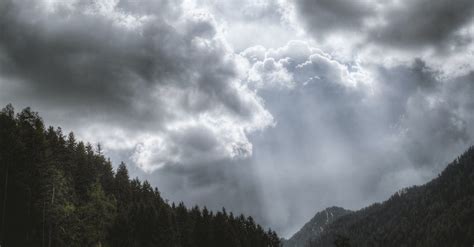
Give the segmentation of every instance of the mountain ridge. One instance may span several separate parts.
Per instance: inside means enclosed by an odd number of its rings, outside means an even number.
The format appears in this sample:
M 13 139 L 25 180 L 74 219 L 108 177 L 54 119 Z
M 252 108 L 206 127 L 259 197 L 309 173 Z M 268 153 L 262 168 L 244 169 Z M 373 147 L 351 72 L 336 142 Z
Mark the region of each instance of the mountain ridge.
M 303 246 L 319 247 L 340 246 L 472 246 L 474 242 L 474 146 L 470 148 L 452 162 L 435 178 L 425 184 L 401 189 L 385 201 L 375 203 L 364 208 L 343 215 L 333 220 L 321 231 L 308 237 L 309 243 Z M 286 247 L 294 247 L 285 240 L 282 244 Z
M 341 207 L 333 206 L 325 209 L 316 213 L 311 220 L 306 223 L 302 228 L 291 237 L 287 240 L 282 241 L 283 247 L 302 247 L 306 245 L 309 240 L 322 233 L 323 233 L 325 227 L 332 222 L 342 216 L 353 211 L 348 210 Z

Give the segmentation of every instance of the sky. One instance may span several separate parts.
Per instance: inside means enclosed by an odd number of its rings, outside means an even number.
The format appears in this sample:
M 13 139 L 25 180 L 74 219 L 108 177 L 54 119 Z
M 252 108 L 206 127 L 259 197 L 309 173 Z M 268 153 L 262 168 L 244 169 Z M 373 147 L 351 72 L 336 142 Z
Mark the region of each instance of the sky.
M 289 237 L 317 212 L 333 205 L 355 210 L 386 198 L 403 187 L 421 184 L 435 177 L 452 160 L 474 143 L 474 0 L 231 0 L 67 0 L 21 1 L 5 0 L 0 2 L 0 106 L 12 103 L 17 110 L 30 106 L 41 114 L 47 125 L 60 126 L 66 131 L 73 131 L 80 140 L 99 143 L 116 166 L 121 161 L 126 162 L 132 176 L 149 180 L 170 201 L 221 209 L 253 216 L 259 224 L 276 230 L 282 237 Z

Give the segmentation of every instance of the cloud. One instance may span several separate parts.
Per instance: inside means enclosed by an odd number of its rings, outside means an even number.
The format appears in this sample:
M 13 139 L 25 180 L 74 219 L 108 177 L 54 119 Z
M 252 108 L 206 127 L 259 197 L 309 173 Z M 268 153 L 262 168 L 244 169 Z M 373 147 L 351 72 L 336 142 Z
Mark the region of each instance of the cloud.
M 285 0 L 244 0 L 238 1 L 204 0 L 190 0 L 191 3 L 199 8 L 206 9 L 213 13 L 217 21 L 221 24 L 224 36 L 237 52 L 241 52 L 249 47 L 260 45 L 267 47 L 278 47 L 284 45 L 290 37 L 293 39 L 299 35 L 289 19 L 289 15 L 291 7 Z
M 309 1 L 301 0 L 292 2 L 294 7 L 291 14 L 294 25 L 301 25 L 308 36 L 313 39 L 320 48 L 347 62 L 354 60 L 377 64 L 406 64 L 417 58 L 421 58 L 431 67 L 449 76 L 459 76 L 470 72 L 473 68 L 472 63 L 474 47 L 473 43 L 474 11 L 474 2 L 466 0 L 449 1 L 445 0 L 427 1 L 411 1 L 407 0 L 395 1 L 381 1 L 377 0 L 363 1 Z
M 272 123 L 272 116 L 264 107 L 259 97 L 242 83 L 239 61 L 222 38 L 212 15 L 207 12 L 182 7 L 182 3 L 162 0 L 138 4 L 134 1 L 15 2 L 6 1 L 0 5 L 2 34 L 0 38 L 2 87 L 16 91 L 14 97 L 7 97 L 3 101 L 21 102 L 28 101 L 39 110 L 55 111 L 64 114 L 88 116 L 79 120 L 82 124 L 65 123 L 73 129 L 87 130 L 89 126 L 109 126 L 105 129 L 123 129 L 100 135 L 105 139 L 92 141 L 103 141 L 119 133 L 129 132 L 126 137 L 135 136 L 129 144 L 136 148 L 132 158 L 139 166 L 148 171 L 170 164 L 193 163 L 194 158 L 205 158 L 208 162 L 220 159 L 246 157 L 252 153 L 252 146 L 247 137 L 248 133 L 266 128 Z
M 442 0 L 430 1 L 424 0 L 422 1 L 401 1 L 390 4 L 381 11 L 383 23 L 370 30 L 372 40 L 388 45 L 405 48 L 414 48 L 428 46 L 433 46 L 448 49 L 452 46 L 457 46 L 469 41 L 473 37 L 464 37 L 458 32 L 473 20 L 474 8 L 474 2 L 467 0 L 460 0 L 454 1 Z
M 376 0 L 366 1 L 332 1 L 320 0 L 314 1 L 300 0 L 295 2 L 295 8 L 298 16 L 315 38 L 324 40 L 333 33 L 346 32 L 346 37 L 355 34 L 365 36 L 364 42 L 372 42 L 388 46 L 410 49 L 430 46 L 447 48 L 452 45 L 456 46 L 470 41 L 473 37 L 465 37 L 459 32 L 473 20 L 474 8 L 473 2 L 468 0 L 449 1 L 443 0 L 430 1 L 426 0 L 420 1 L 380 1 Z
M 356 209 L 378 200 L 382 200 L 402 187 L 425 182 L 435 176 L 449 162 L 473 142 L 474 130 L 468 124 L 474 115 L 472 102 L 466 95 L 472 92 L 472 76 L 445 77 L 441 71 L 431 67 L 422 59 L 414 59 L 409 63 L 402 63 L 394 65 L 350 62 L 340 60 L 306 42 L 293 41 L 280 48 L 268 49 L 261 47 L 250 48 L 242 53 L 253 66 L 250 73 L 258 73 L 258 78 L 274 78 L 275 70 L 284 71 L 291 80 L 280 80 L 281 85 L 292 85 L 285 87 L 276 87 L 273 80 L 253 81 L 277 123 L 275 127 L 267 130 L 261 135 L 252 135 L 255 152 L 252 158 L 257 165 L 256 172 L 263 190 L 264 206 L 269 209 L 264 213 L 271 225 L 284 235 L 290 235 L 318 210 L 335 204 Z M 269 70 L 260 69 L 266 60 L 282 66 L 271 66 Z
M 246 58 L 251 65 L 251 68 L 248 73 L 248 80 L 250 87 L 254 87 L 258 89 L 268 88 L 293 89 L 297 84 L 304 85 L 311 83 L 318 83 L 318 81 L 327 81 L 347 87 L 354 87 L 358 84 L 363 84 L 370 87 L 370 79 L 363 76 L 364 72 L 361 68 L 356 65 L 349 65 L 337 60 L 330 55 L 314 47 L 303 41 L 294 40 L 289 42 L 285 46 L 275 49 L 266 49 L 261 46 L 251 47 L 243 51 L 240 55 Z
M 334 32 L 351 30 L 354 31 L 362 31 L 364 24 L 367 19 L 375 14 L 373 2 L 369 1 L 320 0 L 299 0 L 295 2 L 295 8 L 299 16 L 301 16 L 306 25 L 306 29 L 314 34 L 317 39 L 322 39 L 330 33 Z

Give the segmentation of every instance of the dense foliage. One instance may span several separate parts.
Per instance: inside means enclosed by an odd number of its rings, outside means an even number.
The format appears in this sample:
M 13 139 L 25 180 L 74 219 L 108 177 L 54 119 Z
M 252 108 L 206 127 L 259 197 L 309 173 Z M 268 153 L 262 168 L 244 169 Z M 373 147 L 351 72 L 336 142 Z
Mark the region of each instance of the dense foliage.
M 193 246 L 279 246 L 279 240 L 274 231 L 265 231 L 249 217 L 234 216 L 224 210 L 216 213 L 196 207 L 189 209 L 182 204 L 170 205 L 162 199 L 158 190 L 153 188 L 148 182 L 142 182 L 137 179 L 130 180 L 125 164 L 120 164 L 115 172 L 110 161 L 103 156 L 100 149 L 76 140 L 72 132 L 66 137 L 59 128 L 45 127 L 40 117 L 28 108 L 16 115 L 10 104 L 0 112 L 0 188 L 1 208 L 0 243 L 1 247 L 21 246 Z
M 388 200 L 382 203 L 378 203 L 356 212 L 341 217 L 328 226 L 323 233 L 318 235 L 310 245 L 315 247 L 336 246 L 462 246 L 474 246 L 474 148 L 472 147 L 449 165 L 437 178 L 422 186 L 415 186 L 401 191 L 395 194 Z

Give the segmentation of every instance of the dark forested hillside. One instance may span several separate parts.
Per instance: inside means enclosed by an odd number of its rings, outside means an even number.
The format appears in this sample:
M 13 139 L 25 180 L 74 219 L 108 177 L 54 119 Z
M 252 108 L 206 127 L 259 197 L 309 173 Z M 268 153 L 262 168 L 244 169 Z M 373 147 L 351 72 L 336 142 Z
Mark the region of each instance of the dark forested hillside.
M 330 207 L 318 213 L 297 232 L 289 239 L 283 241 L 283 247 L 302 247 L 307 246 L 310 240 L 323 233 L 326 227 L 340 217 L 347 214 L 352 211 L 339 207 Z
M 279 239 L 274 231 L 265 231 L 249 217 L 236 216 L 223 210 L 219 212 L 213 212 L 203 208 L 186 208 L 182 203 L 176 206 L 167 204 L 160 195 L 159 191 L 147 182 L 142 182 L 137 179 L 130 180 L 126 167 L 122 162 L 115 172 L 111 162 L 102 155 L 100 148 L 76 141 L 73 134 L 64 135 L 60 128 L 45 127 L 40 117 L 28 108 L 16 115 L 10 104 L 0 112 L 0 190 L 1 208 L 0 243 L 2 247 L 21 246 L 184 246 L 279 246 Z
M 340 218 L 328 226 L 323 233 L 316 236 L 311 245 L 315 247 L 338 246 L 460 246 L 474 246 L 474 148 L 471 148 L 449 165 L 437 178 L 422 186 L 416 186 L 400 191 L 383 203 L 378 203 Z

